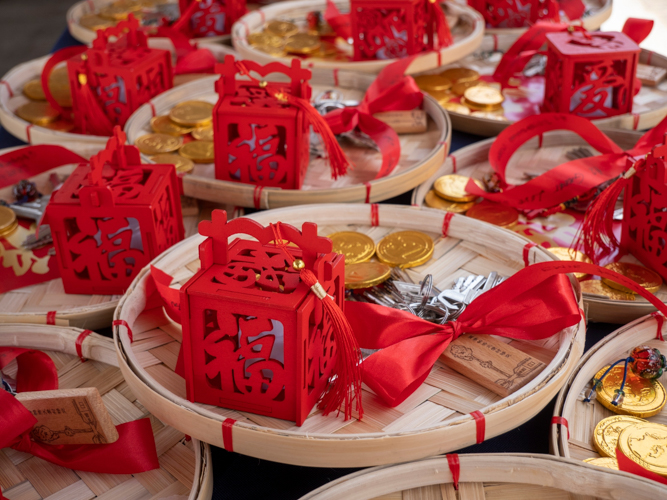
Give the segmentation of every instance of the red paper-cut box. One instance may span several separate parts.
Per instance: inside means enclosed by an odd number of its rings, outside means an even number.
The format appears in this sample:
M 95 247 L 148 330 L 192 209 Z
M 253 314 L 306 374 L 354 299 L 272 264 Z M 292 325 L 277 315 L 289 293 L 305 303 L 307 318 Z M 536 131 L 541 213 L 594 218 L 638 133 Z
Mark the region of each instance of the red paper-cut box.
M 131 15 L 129 19 L 112 28 L 98 31 L 98 35 L 89 49 L 68 61 L 68 69 L 70 84 L 72 91 L 73 113 L 76 126 L 84 133 L 95 135 L 110 136 L 115 125 L 123 126 L 131 114 L 142 105 L 155 96 L 173 87 L 173 72 L 170 51 L 148 48 L 146 34 L 139 30 L 139 22 Z
M 277 91 L 307 100 L 311 97 L 311 88 L 307 81 L 311 78 L 311 71 L 301 68 L 301 62 L 294 57 L 290 67 L 276 61 L 263 66 L 255 62 L 246 60 L 242 62 L 247 70 L 265 77 L 272 73 L 280 73 L 287 76 L 289 83 L 235 79 L 239 69 L 233 56 L 227 55 L 224 63 L 216 65 L 216 72 L 222 76 L 215 85 L 220 98 L 213 109 L 213 126 L 215 141 L 215 175 L 216 179 L 289 189 L 301 189 L 309 163 L 310 152 L 309 122 L 303 110 L 268 94 L 268 90 Z
M 190 36 L 198 38 L 226 35 L 230 33 L 232 25 L 241 17 L 246 13 L 246 0 L 179 0 L 180 10 L 181 14 L 187 12 L 193 3 L 197 4 L 190 17 L 189 28 Z
M 227 222 L 226 212 L 217 209 L 212 215 L 212 222 L 204 221 L 199 224 L 200 234 L 208 237 L 199 247 L 201 268 L 181 289 L 180 303 L 183 332 L 182 355 L 188 400 L 293 421 L 301 425 L 326 388 L 334 366 L 335 352 L 333 329 L 328 315 L 323 314 L 322 303 L 300 279 L 299 272 L 293 269 L 282 250 L 271 243 L 275 240 L 273 227 L 264 227 L 251 219 L 239 218 Z M 332 243 L 328 238 L 318 237 L 316 224 L 304 223 L 301 231 L 287 224 L 281 224 L 281 237 L 297 246 L 289 246 L 290 253 L 315 274 L 320 283 L 342 310 L 344 306 L 344 256 L 332 252 Z M 251 235 L 255 240 L 237 238 L 229 244 L 228 239 L 235 234 Z
M 43 223 L 50 224 L 64 286 L 66 293 L 110 295 L 123 294 L 138 272 L 155 257 L 185 237 L 176 172 L 173 165 L 141 164 L 139 149 L 125 144 L 125 134 L 117 127 L 104 150 L 91 158 L 90 163 L 79 165 L 58 190 L 53 193 L 46 210 Z
M 514 28 L 529 27 L 536 22 L 540 20 L 559 20 L 558 6 L 558 2 L 554 0 L 468 0 L 468 5 L 472 7 L 482 14 L 488 26 L 496 28 Z
M 596 32 L 570 31 L 547 34 L 547 64 L 545 72 L 545 93 L 543 111 L 550 112 L 570 113 L 590 119 L 603 118 L 632 112 L 633 98 L 635 91 L 635 76 L 640 49 L 634 41 L 621 32 Z

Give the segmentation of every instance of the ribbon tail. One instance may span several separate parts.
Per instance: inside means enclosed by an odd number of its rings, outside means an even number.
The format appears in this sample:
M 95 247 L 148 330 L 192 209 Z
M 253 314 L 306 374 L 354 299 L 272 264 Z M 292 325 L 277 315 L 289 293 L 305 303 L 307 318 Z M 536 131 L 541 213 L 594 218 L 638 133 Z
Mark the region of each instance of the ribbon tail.
M 585 7 L 584 3 L 580 0 L 560 0 L 557 2 L 559 10 L 563 10 L 569 20 L 571 21 L 580 19 L 583 15 L 585 11 Z
M 386 176 L 390 174 L 399 162 L 401 149 L 400 142 L 398 135 L 394 129 L 385 123 L 369 114 L 359 113 L 359 129 L 370 137 L 378 147 L 382 155 L 382 164 L 375 178 L 378 179 Z
M 327 0 L 327 6 L 323 16 L 325 20 L 331 27 L 335 33 L 343 39 L 348 40 L 352 37 L 351 20 L 349 14 L 341 14 L 340 12 L 332 0 Z
M 627 155 L 635 157 L 644 155 L 657 145 L 664 143 L 667 132 L 667 117 L 665 117 L 658 124 L 643 135 L 632 149 L 627 151 Z
M 619 466 L 619 470 L 640 476 L 657 482 L 662 484 L 667 485 L 667 478 L 657 474 L 643 467 L 629 458 L 618 448 L 616 450 L 616 458 Z
M 14 396 L 0 388 L 0 408 L 3 408 L 0 412 L 0 449 L 10 446 L 16 438 L 31 430 L 38 421 Z
M 174 69 L 174 74 L 178 75 L 182 74 L 199 73 L 214 73 L 215 64 L 218 62 L 209 49 L 197 49 L 178 58 L 177 62 Z
M 151 277 L 162 300 L 164 308 L 171 319 L 181 325 L 180 298 L 180 291 L 169 287 L 173 279 L 170 275 L 156 267 L 151 265 L 150 268 Z
M 628 18 L 624 24 L 622 32 L 638 44 L 645 40 L 651 32 L 654 25 L 654 21 L 650 20 L 635 18 Z

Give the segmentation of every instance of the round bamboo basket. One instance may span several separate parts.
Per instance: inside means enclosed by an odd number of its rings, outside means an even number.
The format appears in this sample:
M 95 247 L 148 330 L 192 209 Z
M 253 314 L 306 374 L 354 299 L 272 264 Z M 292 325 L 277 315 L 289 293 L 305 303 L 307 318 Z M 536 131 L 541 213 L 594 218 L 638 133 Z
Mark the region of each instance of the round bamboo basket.
M 446 457 L 436 457 L 393 466 L 377 467 L 352 474 L 331 482 L 304 496 L 300 500 L 330 500 L 344 498 L 348 500 L 476 500 L 533 500 L 538 498 L 552 500 L 594 499 L 615 500 L 622 499 L 653 500 L 664 496 L 664 487 L 657 483 L 628 473 L 616 473 L 571 460 L 542 455 L 500 453 L 496 454 L 471 454 L 459 455 L 460 467 L 459 490 L 455 490 L 452 477 Z
M 514 155 L 508 165 L 506 173 L 508 183 L 516 185 L 524 183 L 526 174 L 541 174 L 554 167 L 567 161 L 567 152 L 580 147 L 586 147 L 593 154 L 599 154 L 575 133 L 563 131 L 544 133 L 542 148 L 539 147 L 538 138 L 532 139 L 524 144 Z M 487 139 L 460 149 L 450 156 L 430 178 L 413 191 L 412 205 L 425 206 L 425 196 L 432 188 L 434 181 L 439 177 L 453 172 L 480 180 L 493 171 L 488 160 L 489 151 L 495 139 Z M 583 212 L 574 216 L 573 212 L 554 215 L 546 219 L 540 217 L 528 222 L 522 215 L 513 230 L 537 243 L 550 247 L 561 246 L 569 247 L 583 218 Z M 605 297 L 583 293 L 585 309 L 589 321 L 623 324 L 654 311 L 654 307 L 640 296 L 635 296 L 635 301 L 613 300 Z M 632 148 L 639 137 L 637 132 L 605 130 L 606 134 L 617 144 L 625 150 Z M 663 285 L 656 294 L 663 302 L 667 302 L 667 285 Z M 638 263 L 632 256 L 626 256 L 620 260 Z
M 58 371 L 60 389 L 87 387 L 97 387 L 115 425 L 146 417 L 151 419 L 161 469 L 130 475 L 100 474 L 76 471 L 60 467 L 28 454 L 8 448 L 0 450 L 0 485 L 3 495 L 9 500 L 49 498 L 74 499 L 112 498 L 117 499 L 143 498 L 154 499 L 211 500 L 213 484 L 210 446 L 193 439 L 187 442 L 184 434 L 166 425 L 148 412 L 125 382 L 118 368 L 118 361 L 112 340 L 94 333 L 86 338 L 82 346 L 83 355 L 90 361 L 82 364 L 76 353 L 76 341 L 82 330 L 67 327 L 12 324 L 1 324 L 0 329 L 0 345 L 34 349 L 45 351 L 53 360 Z M 4 370 L 8 376 L 14 377 L 17 366 L 14 361 Z M 144 343 L 152 341 L 148 335 Z
M 667 347 L 667 343 L 657 339 L 657 323 L 655 318 L 649 315 L 639 318 L 608 335 L 586 352 L 562 389 L 557 398 L 554 415 L 563 417 L 567 420 L 569 429 L 569 440 L 568 430 L 559 425 L 552 425 L 550 447 L 555 455 L 578 460 L 599 457 L 593 439 L 595 427 L 600 420 L 617 414 L 604 407 L 595 399 L 588 403 L 582 401 L 592 386 L 591 382 L 596 373 L 605 366 L 627 356 L 630 350 L 639 345 L 647 345 L 657 348 L 663 353 Z M 667 414 L 663 411 L 644 420 L 667 424 Z M 667 376 L 663 375 L 659 380 L 663 385 L 667 383 Z M 663 336 L 667 330 L 663 327 Z
M 265 23 L 274 19 L 287 19 L 303 22 L 307 13 L 314 10 L 321 11 L 326 10 L 326 0 L 297 0 L 278 2 L 247 14 L 235 23 L 232 28 L 232 44 L 242 57 L 266 64 L 273 61 L 280 61 L 288 65 L 291 57 L 273 57 L 251 46 L 247 40 L 248 34 L 261 30 Z M 418 55 L 407 70 L 410 74 L 426 71 L 458 60 L 468 55 L 478 47 L 483 37 L 484 23 L 480 14 L 468 6 L 447 2 L 445 9 L 446 15 L 457 23 L 450 27 L 454 41 L 452 45 L 437 51 L 428 52 Z M 378 73 L 386 66 L 397 59 L 362 61 L 333 61 L 314 59 L 307 59 L 308 66 L 318 70 L 346 70 L 364 73 Z M 338 0 L 334 2 L 341 12 L 349 11 L 349 0 Z
M 61 278 L 58 278 L 33 285 L 13 290 L 0 295 L 0 323 L 27 323 L 46 324 L 48 313 L 55 312 L 56 325 L 65 326 L 69 325 L 93 330 L 110 326 L 113 314 L 121 296 L 69 294 L 65 293 Z M 205 217 L 211 210 L 200 210 L 197 201 L 188 198 L 182 200 L 185 234 L 189 236 L 196 233 L 200 216 Z M 30 178 L 36 185 L 39 192 L 45 195 L 51 194 L 53 187 L 48 177 L 54 172 L 62 176 L 69 175 L 77 165 L 71 164 L 59 167 Z M 0 199 L 7 200 L 13 199 L 12 186 L 0 188 Z M 55 256 L 49 260 L 49 265 L 58 266 Z M 0 155 L 15 148 L 0 150 Z
M 634 96 L 632 113 L 601 119 L 592 120 L 598 127 L 608 129 L 643 130 L 649 129 L 657 125 L 667 114 L 667 86 L 664 82 L 654 87 L 642 85 L 640 92 Z M 499 61 L 499 58 L 488 59 L 489 54 L 495 51 L 505 52 L 516 40 L 518 35 L 501 32 L 491 35 L 487 34 L 492 30 L 487 30 L 481 45 L 474 53 L 444 68 L 440 68 L 432 73 L 439 73 L 450 67 L 465 67 L 474 69 L 482 75 L 492 75 Z M 506 120 L 499 120 L 464 114 L 453 111 L 448 111 L 454 129 L 460 131 L 488 137 L 495 136 L 515 121 L 511 114 Z M 667 57 L 642 48 L 639 58 L 640 63 L 663 68 L 667 68 Z
M 343 142 L 342 147 L 354 165 L 347 175 L 332 181 L 328 163 L 323 159 L 312 158 L 301 190 L 266 187 L 260 191 L 258 197 L 255 185 L 214 179 L 214 164 L 196 164 L 193 172 L 183 178 L 184 195 L 217 203 L 221 199 L 229 204 L 243 207 L 274 208 L 296 205 L 341 202 L 351 203 L 378 202 L 402 194 L 427 179 L 446 156 L 451 140 L 451 127 L 446 113 L 433 98 L 427 96 L 424 100 L 424 109 L 429 116 L 427 132 L 419 134 L 400 135 L 401 157 L 397 166 L 389 175 L 379 179 L 374 179 L 382 160 L 381 154 L 375 150 L 352 146 Z M 129 143 L 134 143 L 140 136 L 150 133 L 150 120 L 154 115 L 163 115 L 180 102 L 193 99 L 216 103 L 218 97 L 214 89 L 215 77 L 207 77 L 164 93 L 152 100 L 153 107 L 145 104 L 130 117 L 125 128 Z M 314 96 L 323 90 L 336 88 L 343 95 L 343 99 L 362 100 L 365 89 L 374 81 L 374 76 L 344 72 L 337 74 L 338 87 L 334 85 L 334 78 L 328 73 L 316 72 L 311 80 Z
M 91 30 L 81 25 L 79 22 L 82 17 L 88 14 L 96 13 L 104 6 L 111 3 L 116 0 L 82 0 L 72 5 L 68 10 L 66 14 L 68 29 L 73 38 L 85 44 L 90 44 L 96 37 L 96 31 Z M 198 38 L 192 40 L 199 42 L 217 42 L 230 39 L 230 35 L 223 35 L 214 37 Z M 178 4 L 178 0 L 173 0 L 170 3 Z
M 11 134 L 24 142 L 35 145 L 40 144 L 59 144 L 86 157 L 91 157 L 106 145 L 108 137 L 97 136 L 57 131 L 37 125 L 33 125 L 16 115 L 15 111 L 22 105 L 30 101 L 22 94 L 22 89 L 28 81 L 40 78 L 43 68 L 50 57 L 49 55 L 20 64 L 12 69 L 0 79 L 0 124 Z M 234 54 L 233 49 L 218 44 L 208 43 L 201 43 L 198 47 L 209 49 L 218 60 L 223 60 L 226 54 Z M 156 48 L 173 51 L 173 45 L 169 39 L 149 39 L 149 46 Z M 178 85 L 203 76 L 202 74 L 175 75 L 174 83 Z
M 160 364 L 149 363 L 129 340 L 126 327 L 115 330 L 115 341 L 121 360 L 123 375 L 134 392 L 156 416 L 200 439 L 219 447 L 231 444 L 223 442 L 221 422 L 229 418 L 237 420 L 232 429 L 233 451 L 259 458 L 296 465 L 324 467 L 361 467 L 413 460 L 458 449 L 476 442 L 476 423 L 469 413 L 480 410 L 485 416 L 486 439 L 503 433 L 532 418 L 555 395 L 582 353 L 585 329 L 583 321 L 544 341 L 523 342 L 512 339 L 511 345 L 532 355 L 547 365 L 530 383 L 507 397 L 501 398 L 447 367 L 438 361 L 426 382 L 400 405 L 390 408 L 381 403 L 369 391 L 363 390 L 364 418 L 344 420 L 343 415 L 324 416 L 315 410 L 299 428 L 292 422 L 189 402 L 185 394 L 185 381 L 173 372 L 177 357 Z M 439 211 L 390 205 L 379 205 L 379 227 L 370 227 L 372 207 L 333 204 L 281 209 L 253 214 L 251 218 L 263 224 L 279 221 L 299 226 L 305 221 L 316 222 L 324 235 L 343 230 L 364 232 L 377 242 L 390 232 L 401 230 L 418 230 L 429 234 L 435 242 L 434 258 L 425 265 L 406 270 L 416 283 L 426 274 L 432 274 L 434 285 L 442 289 L 451 286 L 458 277 L 495 271 L 508 277 L 524 266 L 522 254 L 527 240 L 513 233 L 462 216 L 454 216 L 449 227 L 449 237 L 442 238 L 443 214 Z M 136 336 L 139 332 L 158 329 L 179 337 L 182 327 L 171 322 L 146 293 L 148 272 L 146 268 L 135 280 L 117 308 L 114 319 L 125 320 Z M 153 261 L 154 265 L 172 275 L 177 285 L 185 283 L 198 268 L 197 249 L 203 238 L 195 235 Z M 538 247 L 530 249 L 529 262 L 551 261 L 553 257 Z M 175 354 L 179 348 L 179 343 L 165 335 L 164 340 Z

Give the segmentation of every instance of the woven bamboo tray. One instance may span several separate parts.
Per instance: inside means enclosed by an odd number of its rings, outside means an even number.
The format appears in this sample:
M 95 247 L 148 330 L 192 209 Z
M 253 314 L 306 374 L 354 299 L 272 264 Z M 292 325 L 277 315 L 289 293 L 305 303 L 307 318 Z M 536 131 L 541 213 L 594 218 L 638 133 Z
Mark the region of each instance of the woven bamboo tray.
M 615 414 L 595 400 L 588 403 L 583 402 L 585 395 L 591 387 L 591 380 L 600 369 L 621 358 L 626 357 L 631 349 L 639 345 L 647 345 L 657 348 L 663 353 L 667 348 L 667 343 L 656 340 L 657 326 L 656 319 L 651 316 L 644 316 L 622 327 L 607 336 L 586 352 L 557 397 L 554 414 L 566 418 L 569 426 L 569 440 L 567 429 L 559 425 L 552 426 L 550 445 L 553 453 L 559 456 L 581 460 L 599 456 L 593 443 L 594 428 L 599 421 Z M 654 416 L 645 419 L 667 425 L 667 412 L 663 411 Z M 660 380 L 663 384 L 667 384 L 667 376 L 663 375 Z M 667 333 L 667 329 L 663 327 L 663 335 Z
M 64 291 L 62 279 L 56 279 L 14 290 L 0 295 L 0 323 L 12 322 L 46 324 L 48 312 L 55 312 L 56 324 L 63 326 L 67 325 L 90 329 L 97 329 L 110 326 L 113 314 L 120 296 L 113 296 L 68 294 Z M 185 234 L 189 236 L 196 233 L 199 220 L 210 213 L 210 209 L 200 210 L 195 200 L 183 200 Z M 52 185 L 49 179 L 50 174 L 69 175 L 77 165 L 71 163 L 29 178 L 35 182 L 40 193 L 47 195 L 52 192 Z M 12 199 L 11 186 L 0 189 L 0 199 L 8 200 Z M 54 256 L 50 261 L 50 265 L 57 266 L 57 262 Z M 8 152 L 16 148 L 0 150 L 0 155 Z
M 654 87 L 642 85 L 640 92 L 634 96 L 633 107 L 633 112 L 608 118 L 592 120 L 598 127 L 608 129 L 643 130 L 649 129 L 657 125 L 667 114 L 667 80 Z M 491 30 L 487 30 L 487 34 L 476 52 L 446 67 L 427 73 L 439 73 L 448 67 L 455 67 L 460 66 L 474 69 L 482 75 L 492 75 L 500 59 L 491 61 L 484 57 L 492 51 L 500 51 L 505 52 L 516 40 L 518 35 L 503 33 L 488 35 Z M 497 135 L 508 126 L 515 121 L 514 116 L 510 114 L 507 120 L 503 121 L 449 111 L 453 129 L 478 135 L 491 137 Z M 667 69 L 667 57 L 642 48 L 638 62 Z
M 186 441 L 184 434 L 166 425 L 148 412 L 125 382 L 118 368 L 118 361 L 111 339 L 95 334 L 89 335 L 82 344 L 82 353 L 89 361 L 82 363 L 76 355 L 76 341 L 82 330 L 66 327 L 11 324 L 1 324 L 0 329 L 0 345 L 35 349 L 45 351 L 55 363 L 59 378 L 59 388 L 97 387 L 115 425 L 150 416 L 160 463 L 160 469 L 132 475 L 116 475 L 79 472 L 54 465 L 39 458 L 8 448 L 0 451 L 0 485 L 3 495 L 9 500 L 48 499 L 77 500 L 100 498 L 107 500 L 156 499 L 185 500 L 210 500 L 213 486 L 211 458 L 209 446 L 196 440 Z M 13 377 L 16 371 L 16 361 L 5 369 L 7 375 Z
M 33 125 L 17 116 L 15 112 L 17 108 L 29 101 L 22 93 L 23 86 L 31 80 L 40 78 L 42 69 L 50 56 L 45 56 L 21 64 L 13 68 L 0 79 L 0 124 L 11 134 L 24 142 L 35 145 L 40 144 L 59 144 L 86 157 L 91 157 L 106 145 L 108 137 L 79 134 L 52 130 L 41 126 Z M 219 60 L 223 60 L 225 55 L 234 53 L 231 48 L 212 43 L 202 44 L 198 47 L 209 49 Z M 149 46 L 169 50 L 173 49 L 171 42 L 165 39 L 149 39 Z M 179 75 L 174 78 L 176 83 L 183 82 L 202 75 Z
M 265 22 L 275 19 L 295 20 L 297 22 L 303 22 L 307 13 L 314 10 L 321 11 L 326 10 L 326 0 L 298 0 L 294 1 L 281 1 L 247 14 L 236 22 L 232 28 L 232 44 L 242 57 L 263 63 L 278 61 L 289 64 L 290 57 L 273 57 L 253 47 L 248 43 L 247 38 L 250 33 L 261 30 Z M 484 23 L 480 14 L 468 6 L 447 2 L 445 11 L 449 19 L 456 19 L 456 24 L 450 27 L 454 41 L 452 45 L 438 51 L 433 51 L 417 56 L 408 69 L 408 73 L 416 73 L 433 69 L 460 59 L 474 51 L 480 45 L 484 31 Z M 348 62 L 307 59 L 308 66 L 315 69 L 344 70 L 366 73 L 378 73 L 386 66 L 395 60 L 352 61 Z M 334 2 L 341 12 L 349 12 L 349 0 L 338 0 Z
M 185 398 L 185 381 L 174 372 L 181 328 L 167 319 L 161 307 L 146 310 L 146 285 L 149 272 L 146 268 L 135 280 L 117 308 L 114 318 L 125 320 L 136 336 L 148 332 L 156 337 L 148 352 L 137 349 L 141 343 L 130 344 L 126 328 L 115 329 L 115 342 L 120 354 L 123 374 L 132 390 L 153 413 L 167 423 L 216 446 L 231 446 L 222 439 L 221 422 L 229 418 L 237 420 L 232 429 L 234 451 L 259 458 L 298 465 L 325 467 L 358 467 L 400 462 L 459 449 L 476 442 L 476 425 L 469 413 L 480 410 L 486 417 L 486 439 L 510 430 L 538 413 L 555 395 L 582 353 L 585 330 L 583 322 L 543 341 L 525 342 L 513 340 L 511 344 L 544 362 L 548 366 L 526 386 L 503 399 L 437 362 L 427 381 L 396 408 L 388 408 L 367 391 L 363 391 L 364 419 L 344 421 L 343 415 L 324 416 L 315 410 L 300 428 L 292 422 L 188 402 Z M 378 241 L 390 232 L 409 229 L 427 232 L 435 241 L 434 258 L 425 265 L 407 270 L 415 282 L 431 272 L 435 287 L 448 288 L 458 277 L 472 274 L 487 274 L 493 270 L 508 277 L 524 266 L 522 254 L 527 240 L 513 233 L 461 216 L 452 217 L 448 237 L 442 238 L 443 214 L 439 211 L 390 205 L 379 205 L 379 227 L 371 227 L 371 206 L 334 204 L 281 209 L 253 214 L 251 218 L 263 224 L 280 221 L 300 227 L 303 221 L 316 222 L 322 235 L 344 230 L 361 231 Z M 198 268 L 197 249 L 203 238 L 195 235 L 153 261 L 154 265 L 172 275 L 177 285 L 185 283 Z M 548 252 L 538 247 L 530 249 L 529 262 L 549 261 L 553 259 Z M 148 356 L 153 350 L 173 353 L 170 358 Z
M 347 174 L 335 181 L 331 180 L 330 168 L 325 160 L 312 158 L 301 190 L 273 188 L 268 187 L 258 192 L 255 185 L 214 179 L 214 164 L 196 164 L 193 172 L 183 178 L 184 194 L 194 198 L 215 202 L 222 200 L 231 205 L 260 208 L 275 208 L 296 205 L 340 202 L 353 203 L 363 203 L 367 198 L 372 202 L 382 201 L 405 192 L 427 179 L 446 156 L 451 140 L 451 127 L 446 113 L 435 100 L 427 96 L 424 100 L 424 109 L 430 117 L 427 132 L 420 134 L 400 135 L 401 157 L 397 166 L 390 174 L 380 179 L 373 180 L 382 162 L 381 154 L 377 150 L 352 146 L 344 143 L 342 147 L 354 165 Z M 193 99 L 216 103 L 218 97 L 214 90 L 214 83 L 218 77 L 208 77 L 190 83 L 164 93 L 152 100 L 153 107 L 145 105 L 138 109 L 127 122 L 125 128 L 129 143 L 134 143 L 138 137 L 151 132 L 150 119 L 155 115 L 163 115 L 180 102 Z M 374 81 L 374 76 L 344 72 L 338 73 L 336 81 L 329 72 L 316 72 L 311 81 L 314 96 L 323 90 L 336 88 L 343 95 L 343 99 L 362 100 L 365 89 Z
M 459 455 L 460 465 L 459 491 L 455 490 L 447 458 L 438 457 L 392 466 L 378 467 L 354 473 L 327 484 L 305 496 L 300 500 L 331 500 L 335 499 L 358 500 L 542 500 L 618 500 L 622 499 L 651 500 L 664 497 L 664 487 L 652 481 L 626 473 L 617 473 L 570 460 L 542 455 L 512 454 L 473 454 Z
M 524 173 L 540 174 L 566 161 L 566 152 L 582 146 L 587 148 L 597 155 L 598 153 L 573 132 L 556 131 L 544 134 L 542 148 L 538 148 L 538 138 L 532 139 L 524 144 L 514 155 L 508 165 L 506 173 L 508 184 L 521 184 L 525 182 Z M 460 149 L 448 157 L 438 170 L 425 182 L 413 191 L 412 205 L 425 206 L 424 198 L 438 177 L 454 172 L 480 180 L 492 171 L 488 161 L 489 150 L 495 139 L 487 139 Z M 554 215 L 547 219 L 538 218 L 528 222 L 521 216 L 518 224 L 513 230 L 540 244 L 548 246 L 570 246 L 576 235 L 576 231 L 583 217 L 583 213 L 568 212 Z M 656 310 L 649 302 L 637 295 L 635 301 L 613 300 L 583 293 L 585 310 L 590 321 L 623 324 Z M 605 134 L 625 150 L 632 148 L 639 137 L 639 133 L 624 131 L 605 130 Z M 663 302 L 667 302 L 667 284 L 663 286 L 656 294 Z M 638 263 L 632 256 L 627 256 L 620 260 Z

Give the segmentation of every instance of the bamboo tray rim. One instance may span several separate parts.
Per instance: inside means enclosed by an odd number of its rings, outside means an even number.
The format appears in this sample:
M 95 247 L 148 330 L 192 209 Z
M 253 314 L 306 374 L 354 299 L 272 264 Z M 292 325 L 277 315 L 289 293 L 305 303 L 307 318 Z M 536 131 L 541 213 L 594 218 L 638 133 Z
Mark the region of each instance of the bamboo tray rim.
M 560 332 L 560 345 L 556 355 L 538 376 L 518 391 L 479 410 L 486 415 L 498 413 L 537 394 L 555 380 L 557 376 L 570 370 L 579 356 L 573 353 L 583 327 L 582 320 L 576 325 Z M 302 433 L 266 427 L 239 421 L 234 424 L 235 428 L 257 431 L 261 433 L 313 441 L 317 439 L 328 441 L 367 441 L 380 438 L 384 439 L 419 434 L 465 423 L 472 423 L 473 418 L 468 414 L 439 424 L 408 431 L 384 432 L 361 434 L 346 434 Z M 126 328 L 114 328 L 114 340 L 122 364 L 127 362 L 127 369 L 144 384 L 166 401 L 206 418 L 223 422 L 223 417 L 173 394 L 160 385 L 141 367 L 131 349 Z M 471 229 L 497 232 L 506 238 L 514 239 L 521 243 L 529 241 L 519 235 L 479 221 L 455 215 L 450 222 L 450 236 L 457 237 L 454 233 L 463 234 Z M 419 212 L 431 217 L 439 230 L 442 223 L 442 212 L 435 210 L 393 205 L 381 205 L 380 221 L 389 219 L 391 213 L 395 216 Z M 135 279 L 121 300 L 113 318 L 128 320 L 127 311 L 123 308 L 134 292 L 145 293 L 146 282 L 149 272 L 149 267 L 145 267 Z M 193 235 L 153 260 L 151 264 L 157 266 L 172 253 L 172 258 L 187 246 L 195 247 L 205 239 L 199 235 Z M 304 207 L 291 207 L 255 214 L 249 217 L 256 220 L 267 217 L 280 218 L 282 214 L 301 211 Z M 531 251 L 535 251 L 534 262 L 556 260 L 546 250 L 535 247 Z M 332 204 L 313 207 L 319 209 L 327 209 L 331 214 L 350 206 L 344 204 Z M 393 227 L 415 228 L 413 224 L 409 221 L 402 224 L 383 224 Z M 319 220 L 318 224 L 333 224 L 336 216 L 332 216 L 330 220 Z M 350 219 L 349 224 L 368 224 L 368 220 L 360 221 Z M 466 226 L 465 231 L 461 224 Z

